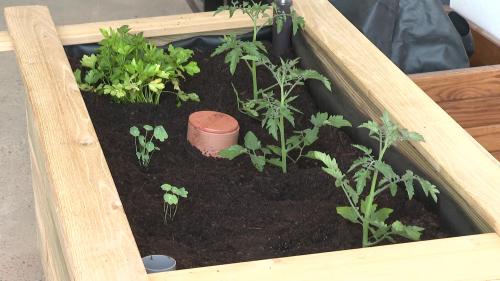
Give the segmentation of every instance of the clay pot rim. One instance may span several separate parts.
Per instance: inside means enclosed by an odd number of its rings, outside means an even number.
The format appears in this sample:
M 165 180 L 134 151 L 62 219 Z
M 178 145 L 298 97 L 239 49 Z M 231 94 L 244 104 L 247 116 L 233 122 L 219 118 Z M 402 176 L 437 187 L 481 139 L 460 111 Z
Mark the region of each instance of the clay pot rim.
M 211 110 L 200 110 L 202 111 L 198 111 L 192 112 L 188 118 L 188 124 L 200 131 L 211 134 L 216 135 L 221 135 L 232 134 L 240 130 L 239 122 L 232 116 L 228 114 Z M 224 131 L 222 132 L 218 130 L 213 130 L 213 129 L 201 126 L 197 126 L 192 122 L 191 117 L 193 115 L 199 114 L 203 114 L 205 113 L 210 113 L 221 114 L 225 116 L 225 117 L 229 119 L 228 122 L 233 123 L 231 124 L 236 125 L 234 129 L 230 131 Z

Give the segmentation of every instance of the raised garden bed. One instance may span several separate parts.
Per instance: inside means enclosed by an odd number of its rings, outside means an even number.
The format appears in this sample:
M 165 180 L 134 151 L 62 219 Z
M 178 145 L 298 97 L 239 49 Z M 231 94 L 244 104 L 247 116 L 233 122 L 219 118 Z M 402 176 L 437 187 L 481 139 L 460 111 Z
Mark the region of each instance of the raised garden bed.
M 6 17 L 28 91 L 28 121 L 37 216 L 43 265 L 47 280 L 312 280 L 330 280 L 334 279 L 367 280 L 401 279 L 402 273 L 411 280 L 420 278 L 442 280 L 470 279 L 477 280 L 500 278 L 497 262 L 500 257 L 500 238 L 494 233 L 371 248 L 302 256 L 178 271 L 147 276 L 110 172 L 65 54 L 56 29 L 46 8 L 38 7 L 7 8 Z M 388 111 L 398 125 L 425 135 L 426 142 L 400 146 L 399 150 L 454 199 L 482 230 L 500 232 L 499 220 L 500 216 L 500 168 L 497 162 L 454 121 L 375 48 L 326 1 L 295 0 L 295 10 L 307 20 L 304 36 L 314 53 L 321 59 L 325 73 L 333 80 L 338 94 L 345 97 L 368 118 L 378 118 L 384 110 Z M 185 35 L 202 32 L 221 33 L 233 25 L 239 29 L 250 26 L 248 20 L 239 16 L 232 20 L 200 14 L 159 19 L 146 19 L 127 22 L 136 31 L 146 30 L 145 36 Z M 78 43 L 96 43 L 96 29 L 91 31 L 93 38 L 78 35 Z M 89 26 L 119 26 L 126 22 L 112 23 L 96 23 Z M 165 21 L 178 23 L 176 29 L 165 28 Z M 87 26 L 65 27 L 70 30 L 84 30 Z M 190 17 L 185 26 L 178 27 L 183 18 Z
M 333 215 L 336 206 L 349 204 L 344 196 L 340 196 L 332 186 L 331 178 L 322 171 L 319 164 L 311 160 L 300 161 L 298 165 L 292 165 L 286 175 L 276 168 L 267 168 L 260 174 L 246 157 L 240 157 L 233 161 L 205 157 L 186 141 L 187 127 L 186 122 L 193 111 L 214 110 L 229 114 L 238 120 L 241 132 L 253 131 L 262 142 L 271 143 L 272 139 L 261 127 L 259 122 L 238 111 L 232 87 L 227 87 L 234 81 L 236 87 L 242 89 L 252 89 L 252 83 L 248 69 L 240 67 L 233 78 L 222 56 L 210 58 L 211 51 L 194 47 L 196 54 L 193 58 L 204 72 L 214 75 L 198 75 L 188 78 L 183 84 L 184 91 L 200 93 L 201 102 L 184 104 L 176 109 L 175 97 L 165 97 L 159 106 L 138 104 L 125 105 L 114 103 L 110 99 L 90 93 L 83 93 L 84 99 L 137 243 L 142 256 L 166 252 L 176 258 L 179 269 L 338 250 L 362 247 L 359 226 L 346 221 L 342 217 Z M 429 202 L 428 207 L 415 200 L 409 201 L 403 192 L 394 198 L 388 194 L 379 200 L 381 204 L 396 210 L 393 215 L 410 225 L 426 225 L 423 240 L 448 237 L 454 234 L 444 223 L 440 225 L 438 206 Z M 150 167 L 146 170 L 138 166 L 131 139 L 125 136 L 132 125 L 143 124 L 162 124 L 169 133 L 169 141 L 160 145 L 162 153 L 156 153 Z M 343 170 L 347 170 L 352 162 L 362 154 L 351 146 L 355 142 L 339 129 L 322 128 L 320 138 L 310 149 L 322 151 L 335 156 Z M 162 219 L 163 211 L 159 206 L 162 201 L 162 195 L 158 188 L 166 179 L 170 183 L 186 187 L 190 194 L 189 200 L 183 203 L 175 220 L 165 225 Z M 309 117 L 319 111 L 307 88 L 303 86 L 295 90 L 298 97 L 296 104 L 304 114 L 298 115 L 295 121 L 297 128 L 307 128 Z M 273 84 L 271 73 L 260 70 L 258 84 L 265 88 Z M 238 143 L 243 143 L 243 132 Z M 251 92 L 247 91 L 246 98 L 250 98 Z M 81 56 L 69 60 L 79 61 Z

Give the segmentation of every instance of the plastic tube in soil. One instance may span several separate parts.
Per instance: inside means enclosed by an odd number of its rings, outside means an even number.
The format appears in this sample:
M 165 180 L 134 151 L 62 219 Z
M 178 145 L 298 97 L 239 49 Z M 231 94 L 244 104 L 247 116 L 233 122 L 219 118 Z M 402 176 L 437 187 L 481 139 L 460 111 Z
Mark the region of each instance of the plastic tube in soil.
M 277 57 L 281 57 L 291 46 L 292 24 L 290 16 L 287 16 L 282 29 L 278 34 L 278 30 L 276 22 L 274 23 L 273 28 L 272 53 Z M 289 15 L 291 11 L 292 0 L 275 0 L 275 3 L 278 13 L 284 13 Z
M 169 256 L 161 255 L 151 255 L 142 258 L 146 271 L 148 274 L 172 271 L 176 270 L 176 264 L 177 266 L 176 260 Z

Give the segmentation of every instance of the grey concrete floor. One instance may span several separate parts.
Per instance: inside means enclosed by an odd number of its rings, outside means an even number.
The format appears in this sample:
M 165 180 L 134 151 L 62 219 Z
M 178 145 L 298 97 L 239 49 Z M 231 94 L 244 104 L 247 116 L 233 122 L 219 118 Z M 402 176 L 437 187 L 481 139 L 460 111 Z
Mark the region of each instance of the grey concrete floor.
M 13 52 L 0 53 L 0 281 L 33 281 L 42 279 L 40 260 L 38 253 L 30 169 L 25 118 L 25 92 Z M 184 0 L 151 0 L 145 1 L 131 0 L 0 0 L 0 7 L 3 12 L 3 7 L 22 5 L 45 5 L 49 7 L 53 18 L 56 24 L 67 24 L 130 18 L 188 13 L 192 11 Z M 7 30 L 2 12 L 0 16 L 0 30 Z

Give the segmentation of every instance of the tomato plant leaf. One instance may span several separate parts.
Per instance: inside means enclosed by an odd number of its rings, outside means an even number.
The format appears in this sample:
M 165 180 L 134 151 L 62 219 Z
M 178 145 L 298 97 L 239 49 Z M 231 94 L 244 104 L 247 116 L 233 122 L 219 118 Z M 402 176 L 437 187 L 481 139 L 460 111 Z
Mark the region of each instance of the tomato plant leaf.
M 247 149 L 253 150 L 257 150 L 261 148 L 261 143 L 252 131 L 248 131 L 244 138 L 244 144 Z
M 219 156 L 223 158 L 231 160 L 241 155 L 246 152 L 246 149 L 243 147 L 239 145 L 234 145 L 230 147 L 219 152 L 218 155 Z
M 254 154 L 250 154 L 250 157 L 252 162 L 256 169 L 260 172 L 262 172 L 266 163 L 266 160 L 264 156 L 258 156 Z
M 356 212 L 353 208 L 353 207 L 348 206 L 350 207 L 338 207 L 336 208 L 337 214 L 338 214 L 344 218 L 354 223 L 357 223 L 358 221 L 358 217 Z

